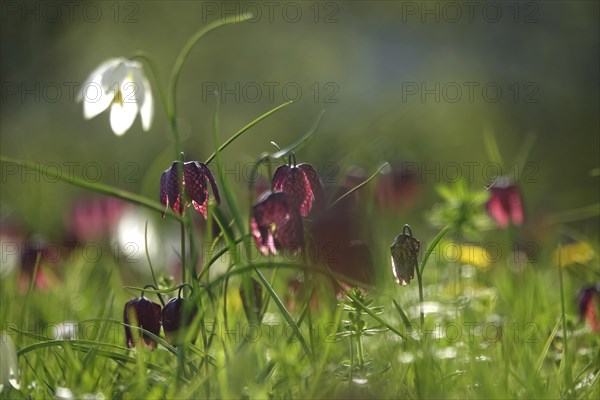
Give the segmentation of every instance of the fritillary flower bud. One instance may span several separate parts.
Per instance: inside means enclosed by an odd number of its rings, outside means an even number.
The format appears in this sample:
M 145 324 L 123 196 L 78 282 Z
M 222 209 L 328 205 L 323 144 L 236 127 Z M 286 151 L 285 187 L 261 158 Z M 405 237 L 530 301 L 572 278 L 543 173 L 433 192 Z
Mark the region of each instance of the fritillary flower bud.
M 418 255 L 420 248 L 420 242 L 413 238 L 409 225 L 405 225 L 403 229 L 403 233 L 396 237 L 391 247 L 392 271 L 397 282 L 398 283 L 404 286 L 410 283 L 410 280 L 414 278 L 415 268 L 418 268 Z
M 183 342 L 187 327 L 192 323 L 198 311 L 194 303 L 181 297 L 173 298 L 168 301 L 162 311 L 162 323 L 166 338 L 169 343 L 173 345 L 177 345 Z
M 126 345 L 130 348 L 135 346 L 134 336 L 130 325 L 135 325 L 157 336 L 159 336 L 161 324 L 161 306 L 149 300 L 143 296 L 132 300 L 125 304 L 123 318 L 125 325 Z M 143 340 L 148 347 L 152 349 L 156 346 L 155 340 L 144 331 L 142 335 Z

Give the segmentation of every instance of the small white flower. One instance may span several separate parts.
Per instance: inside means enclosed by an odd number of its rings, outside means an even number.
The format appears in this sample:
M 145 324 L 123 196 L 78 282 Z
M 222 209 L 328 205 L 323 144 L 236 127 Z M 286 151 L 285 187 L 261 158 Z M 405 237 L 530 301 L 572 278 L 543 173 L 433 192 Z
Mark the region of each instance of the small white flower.
M 103 63 L 91 73 L 83 85 L 79 94 L 79 101 L 84 100 L 84 118 L 91 119 L 110 107 L 110 121 L 113 132 L 117 135 L 123 135 L 132 125 L 138 112 L 141 116 L 142 126 L 145 131 L 149 130 L 152 122 L 153 114 L 153 99 L 150 84 L 143 72 L 141 63 L 123 58 L 113 58 Z

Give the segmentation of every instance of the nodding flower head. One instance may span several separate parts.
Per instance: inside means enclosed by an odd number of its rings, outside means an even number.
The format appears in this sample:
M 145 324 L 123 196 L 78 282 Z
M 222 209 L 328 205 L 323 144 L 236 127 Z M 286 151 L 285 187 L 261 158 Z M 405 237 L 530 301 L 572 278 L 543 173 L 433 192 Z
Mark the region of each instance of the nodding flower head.
M 308 216 L 313 206 L 322 207 L 324 200 L 323 186 L 316 170 L 309 164 L 302 164 L 296 165 L 292 154 L 289 164 L 278 167 L 273 176 L 272 187 L 273 191 L 282 191 L 289 195 L 291 201 L 303 217 Z
M 405 225 L 402 233 L 396 237 L 391 247 L 391 251 L 392 271 L 395 278 L 398 283 L 404 286 L 408 285 L 410 281 L 414 277 L 415 269 L 418 268 L 418 255 L 420 248 L 420 242 L 413 237 L 409 226 Z
M 110 107 L 110 120 L 111 128 L 116 135 L 123 135 L 132 125 L 139 111 L 144 131 L 148 131 L 151 126 L 153 115 L 153 98 L 150 85 L 143 71 L 141 63 L 123 58 L 114 58 L 108 60 L 95 69 L 88 77 L 77 99 L 84 102 L 84 115 L 85 119 L 91 119 Z
M 207 216 L 207 207 L 209 198 L 208 187 L 209 182 L 217 203 L 220 202 L 219 192 L 214 179 L 210 171 L 206 165 L 196 161 L 185 162 L 175 161 L 170 168 L 164 171 L 161 176 L 160 185 L 160 201 L 166 208 L 170 207 L 177 214 L 184 215 L 189 201 L 193 205 L 195 210 L 204 216 L 205 220 Z M 178 180 L 179 174 L 178 169 L 182 167 L 182 172 L 181 193 Z
M 522 201 L 521 195 L 519 189 L 516 184 L 512 183 L 508 177 L 500 177 L 493 185 L 490 189 L 490 197 L 486 204 L 487 211 L 496 222 L 499 227 L 506 228 L 510 220 L 515 225 L 521 225 L 524 219 Z
M 166 338 L 169 343 L 175 345 L 181 344 L 184 340 L 186 329 L 193 321 L 198 311 L 198 310 L 194 303 L 181 297 L 177 297 L 169 300 L 164 307 L 162 311 L 162 323 Z
M 132 329 L 129 325 L 136 325 L 145 330 L 157 336 L 159 336 L 161 324 L 161 306 L 149 300 L 143 296 L 132 300 L 125 304 L 123 318 L 125 325 L 126 345 L 130 348 L 136 346 Z M 152 349 L 156 346 L 155 340 L 144 331 L 142 335 L 143 340 L 148 347 Z
M 251 231 L 262 254 L 267 256 L 269 253 L 277 254 L 277 251 L 283 248 L 289 250 L 292 254 L 296 254 L 303 246 L 303 228 L 301 215 L 295 204 L 285 192 L 267 192 L 262 195 L 258 201 L 253 207 L 251 221 Z

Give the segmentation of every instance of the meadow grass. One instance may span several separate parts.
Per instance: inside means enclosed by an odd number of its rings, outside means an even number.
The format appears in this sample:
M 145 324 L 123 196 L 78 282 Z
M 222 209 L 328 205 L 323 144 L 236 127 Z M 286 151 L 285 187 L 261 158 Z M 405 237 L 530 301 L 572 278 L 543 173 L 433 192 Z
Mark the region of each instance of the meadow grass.
M 407 287 L 394 283 L 389 246 L 404 224 L 397 215 L 376 208 L 369 186 L 386 164 L 374 169 L 369 177 L 329 201 L 330 207 L 363 194 L 361 206 L 376 280 L 359 290 L 347 288 L 358 282 L 328 268 L 322 260 L 314 262 L 306 247 L 298 254 L 260 255 L 252 239 L 250 223 L 255 181 L 242 188 L 232 185 L 222 168 L 221 155 L 240 136 L 291 103 L 285 103 L 263 114 L 224 140 L 219 127 L 218 101 L 213 121 L 212 150 L 205 163 L 216 162 L 216 179 L 223 202 L 209 202 L 207 224 L 197 230 L 198 218 L 190 208 L 185 217 L 169 209 L 162 225 L 180 224 L 174 234 L 180 242 L 180 277 L 174 278 L 152 260 L 147 245 L 141 271 L 109 251 L 94 259 L 84 254 L 81 243 L 51 269 L 38 253 L 33 272 L 24 276 L 18 267 L 0 280 L 2 332 L 14 341 L 18 357 L 19 385 L 3 387 L 0 398 L 122 399 L 167 398 L 568 398 L 597 399 L 600 389 L 600 337 L 578 320 L 575 295 L 581 285 L 597 280 L 598 249 L 591 259 L 562 266 L 554 258 L 555 245 L 539 248 L 533 257 L 512 252 L 511 229 L 485 232 L 470 224 L 483 209 L 484 200 L 464 186 L 440 190 L 441 197 L 466 196 L 468 201 L 437 210 L 439 217 L 449 223 L 436 231 L 424 221 L 409 230 L 422 242 L 415 279 Z M 176 296 L 179 290 L 198 310 L 179 345 L 170 344 L 162 331 L 157 335 L 138 327 L 134 313 L 127 327 L 123 321 L 123 306 L 142 292 L 156 304 Z M 182 146 L 178 130 L 175 104 L 177 79 L 186 58 L 198 39 L 230 20 L 206 27 L 191 38 L 176 61 L 167 91 L 156 83 L 174 137 L 173 158 L 180 158 Z M 454 243 L 462 243 L 468 234 L 477 236 L 473 240 L 497 243 L 504 254 L 483 266 L 449 257 L 443 252 Z M 53 176 L 67 184 L 122 199 L 159 215 L 166 205 L 117 188 L 62 176 Z M 291 160 L 318 129 L 321 113 L 311 129 L 292 144 L 257 156 L 255 170 L 270 168 L 265 161 Z M 125 328 L 131 329 L 137 344 L 131 349 L 126 346 Z M 34 169 L 35 165 L 4 156 L 0 160 Z M 38 288 L 35 276 L 43 272 L 49 282 L 46 288 Z M 155 349 L 147 348 L 139 338 L 144 334 L 157 343 Z M 104 250 L 112 247 L 107 236 L 98 243 Z M 300 289 L 291 290 L 290 281 L 301 282 Z M 147 55 L 136 55 L 154 69 Z M 491 153 L 499 158 L 497 149 L 487 141 Z M 183 170 L 178 169 L 181 190 Z

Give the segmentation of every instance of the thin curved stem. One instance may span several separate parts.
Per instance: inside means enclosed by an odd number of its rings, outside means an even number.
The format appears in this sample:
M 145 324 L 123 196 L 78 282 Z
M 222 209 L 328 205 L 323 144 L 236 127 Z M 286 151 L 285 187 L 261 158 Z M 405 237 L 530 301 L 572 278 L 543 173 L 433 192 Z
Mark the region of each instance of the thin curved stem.
M 225 25 L 245 21 L 253 16 L 237 15 L 215 21 L 209 24 L 196 32 L 187 42 L 179 54 L 175 62 L 171 75 L 169 85 L 167 101 L 167 116 L 171 125 L 172 130 L 175 141 L 176 154 L 179 154 L 181 143 L 176 118 L 176 89 L 178 80 L 184 63 L 195 44 L 205 35 L 218 28 Z
M 157 88 L 158 96 L 160 99 L 165 111 L 165 113 L 168 117 L 168 111 L 167 100 L 164 91 L 162 87 L 161 82 L 156 64 L 154 62 L 147 53 L 142 51 L 137 51 L 130 59 L 138 59 L 144 62 L 147 66 L 152 75 L 153 80 L 156 88 Z
M 365 185 L 378 175 L 378 173 L 384 168 L 390 164 L 387 162 L 383 162 L 378 168 L 371 176 L 364 181 L 358 185 L 351 189 L 329 205 L 328 208 L 331 208 L 342 200 L 347 197 L 360 188 Z

